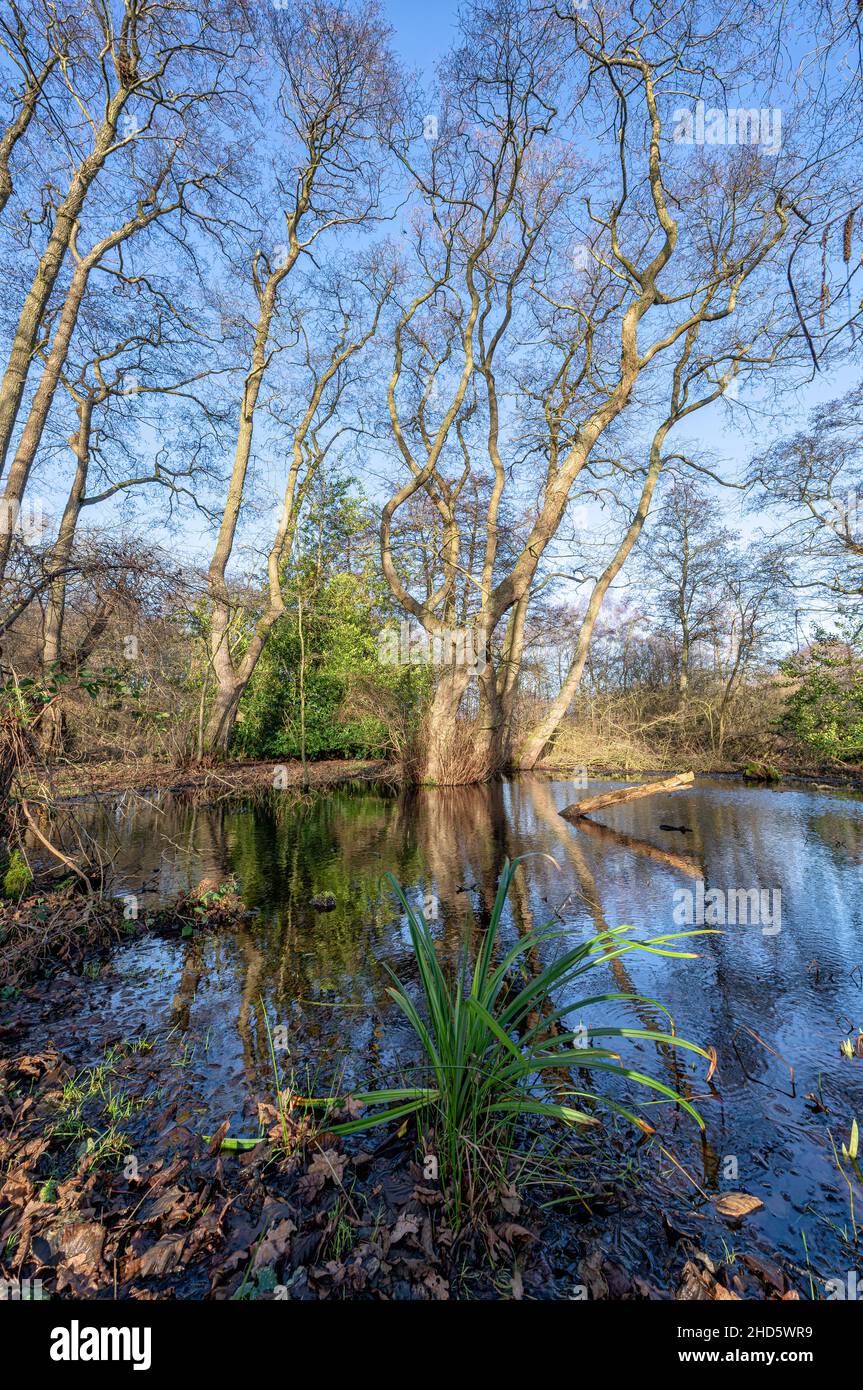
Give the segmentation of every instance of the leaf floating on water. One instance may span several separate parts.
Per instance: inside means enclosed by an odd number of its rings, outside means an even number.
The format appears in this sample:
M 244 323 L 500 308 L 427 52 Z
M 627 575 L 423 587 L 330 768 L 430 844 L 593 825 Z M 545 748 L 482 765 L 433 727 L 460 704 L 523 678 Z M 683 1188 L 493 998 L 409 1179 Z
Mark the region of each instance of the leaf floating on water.
M 717 1053 L 715 1047 L 709 1046 L 707 1050 L 710 1060 L 709 1068 L 706 1080 L 707 1083 L 712 1079 L 717 1067 Z
M 715 1199 L 715 1205 L 718 1212 L 724 1216 L 734 1219 L 741 1219 L 764 1206 L 763 1202 L 758 1198 L 743 1192 L 731 1192 L 722 1194 Z

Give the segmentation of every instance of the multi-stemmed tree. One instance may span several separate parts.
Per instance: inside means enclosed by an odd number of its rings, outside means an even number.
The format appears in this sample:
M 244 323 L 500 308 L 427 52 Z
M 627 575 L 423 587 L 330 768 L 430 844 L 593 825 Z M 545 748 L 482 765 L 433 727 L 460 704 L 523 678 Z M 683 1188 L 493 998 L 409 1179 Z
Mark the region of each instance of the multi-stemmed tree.
M 472 566 L 471 640 L 453 644 L 429 714 L 424 775 L 434 781 L 484 774 L 502 765 L 534 766 L 577 690 L 600 605 L 644 526 L 658 477 L 669 459 L 684 457 L 669 432 L 730 390 L 801 356 L 818 335 L 818 290 L 806 277 L 818 248 L 812 225 L 833 217 L 846 169 L 819 112 L 809 129 L 792 124 L 783 146 L 781 112 L 765 130 L 759 110 L 724 120 L 722 145 L 701 147 L 684 143 L 699 118 L 697 102 L 716 97 L 749 72 L 757 81 L 773 41 L 768 26 L 755 31 L 736 7 L 638 5 L 612 16 L 601 5 L 566 14 L 503 2 L 472 9 L 463 21 L 462 42 L 441 72 L 436 115 L 425 120 L 426 156 L 403 155 L 413 177 L 416 205 L 402 313 L 394 327 L 389 427 L 405 476 L 382 510 L 381 543 L 383 570 L 399 603 L 442 642 L 454 623 L 454 594 L 467 563 L 460 503 L 469 476 L 494 477 L 481 553 Z M 647 440 L 631 514 L 592 581 L 588 606 L 564 685 L 535 728 L 517 739 L 513 714 L 530 596 L 560 567 L 553 545 L 573 504 L 601 488 L 629 492 L 633 406 Z M 440 513 L 442 582 L 431 596 L 412 591 L 393 559 L 391 539 L 394 518 L 421 491 Z M 498 548 L 498 514 L 503 496 L 516 496 L 530 523 L 517 554 L 503 565 Z M 454 756 L 462 696 L 476 675 L 481 704 L 469 764 Z M 562 567 L 585 575 L 578 561 Z M 482 650 L 493 659 L 471 663 Z

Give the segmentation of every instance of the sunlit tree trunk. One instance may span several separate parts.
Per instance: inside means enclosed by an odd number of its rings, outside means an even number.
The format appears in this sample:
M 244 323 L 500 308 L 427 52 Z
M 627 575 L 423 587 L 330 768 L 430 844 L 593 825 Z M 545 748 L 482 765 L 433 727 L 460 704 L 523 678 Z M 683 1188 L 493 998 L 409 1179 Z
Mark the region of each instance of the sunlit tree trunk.
M 63 304 L 56 331 L 17 446 L 6 480 L 0 512 L 8 524 L 0 526 L 0 583 L 4 577 L 12 543 L 13 529 L 8 519 L 17 515 L 68 355 L 71 342 L 92 271 L 108 253 L 178 205 L 174 202 L 167 208 L 156 206 L 137 214 L 98 242 L 86 255 L 79 259 Z M 74 251 L 75 231 L 70 239 Z
M 31 365 L 36 355 L 47 307 L 63 263 L 77 231 L 79 218 L 88 194 L 116 142 L 119 119 L 131 94 L 130 87 L 122 86 L 108 104 L 91 152 L 78 167 L 55 217 L 51 233 L 21 310 L 13 337 L 8 361 L 0 386 L 0 475 L 3 471 Z M 8 538 L 3 557 L 8 553 Z
M 24 91 L 16 114 L 0 139 L 0 214 L 4 209 L 13 191 L 13 180 L 11 172 L 11 158 L 17 144 L 26 133 L 31 123 L 48 77 L 59 62 L 59 54 L 53 52 L 48 55 L 37 71 L 30 67 L 27 37 L 20 23 L 17 30 L 18 42 L 17 46 L 21 62 L 25 64 L 27 69 Z
M 49 564 L 56 575 L 49 589 L 45 612 L 42 657 L 43 677 L 48 680 L 61 669 L 63 657 L 63 639 L 67 586 L 67 570 L 72 554 L 77 526 L 83 503 L 89 463 L 93 400 L 85 397 L 79 405 L 79 426 L 72 443 L 76 457 L 76 468 L 72 486 L 62 517 L 56 541 L 51 550 Z M 46 751 L 54 755 L 62 751 L 64 739 L 64 711 L 61 691 L 45 709 L 40 725 L 41 740 Z
M 418 770 L 420 782 L 452 786 L 454 782 L 478 780 L 470 768 L 473 762 L 464 740 L 464 731 L 458 719 L 460 705 L 471 676 L 471 670 L 465 665 L 446 668 L 440 677 L 425 718 L 422 740 L 422 759 Z M 465 760 L 469 765 L 469 776 L 462 776 L 459 771 Z

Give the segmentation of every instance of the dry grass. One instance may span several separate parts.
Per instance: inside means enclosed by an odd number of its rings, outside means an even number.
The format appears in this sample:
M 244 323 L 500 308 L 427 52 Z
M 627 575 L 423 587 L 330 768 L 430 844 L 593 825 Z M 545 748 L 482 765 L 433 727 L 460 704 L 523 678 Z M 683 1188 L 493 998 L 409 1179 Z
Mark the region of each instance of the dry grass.
M 553 744 L 546 752 L 539 765 L 545 768 L 577 768 L 612 770 L 627 774 L 648 771 L 675 771 L 681 766 L 681 752 L 668 744 L 658 740 L 654 743 L 623 731 L 601 734 L 588 727 L 567 723 L 561 727 Z
M 302 789 L 303 765 L 297 760 L 244 760 L 221 762 L 215 766 L 193 765 L 180 770 L 175 766 L 149 758 L 136 759 L 113 759 L 94 763 L 62 762 L 51 768 L 52 784 L 58 797 L 79 797 L 109 795 L 116 792 L 204 792 L 214 801 L 224 795 L 273 790 L 274 774 L 276 766 L 286 768 L 279 784 L 292 789 Z M 375 760 L 335 760 L 307 763 L 308 783 L 313 787 L 333 785 L 344 780 L 372 780 L 392 774 L 392 765 Z
M 442 786 L 459 786 L 487 781 L 498 770 L 491 764 L 488 746 L 479 736 L 475 722 L 460 719 L 453 722 L 445 731 L 441 730 L 435 735 L 436 755 L 434 784 Z M 428 766 L 429 734 L 424 726 L 412 750 L 412 754 L 406 769 L 410 781 L 426 781 L 425 770 Z

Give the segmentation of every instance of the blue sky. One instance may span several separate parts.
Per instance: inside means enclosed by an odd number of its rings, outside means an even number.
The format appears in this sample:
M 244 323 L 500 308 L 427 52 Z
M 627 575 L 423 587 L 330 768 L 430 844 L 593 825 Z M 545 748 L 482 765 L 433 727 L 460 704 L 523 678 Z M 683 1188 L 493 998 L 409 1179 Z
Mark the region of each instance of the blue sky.
M 411 0 L 388 0 L 384 8 L 395 31 L 394 48 L 408 65 L 422 68 L 431 74 L 435 62 L 447 49 L 451 40 L 458 7 L 457 3 L 442 3 L 438 0 L 431 4 L 416 3 Z

